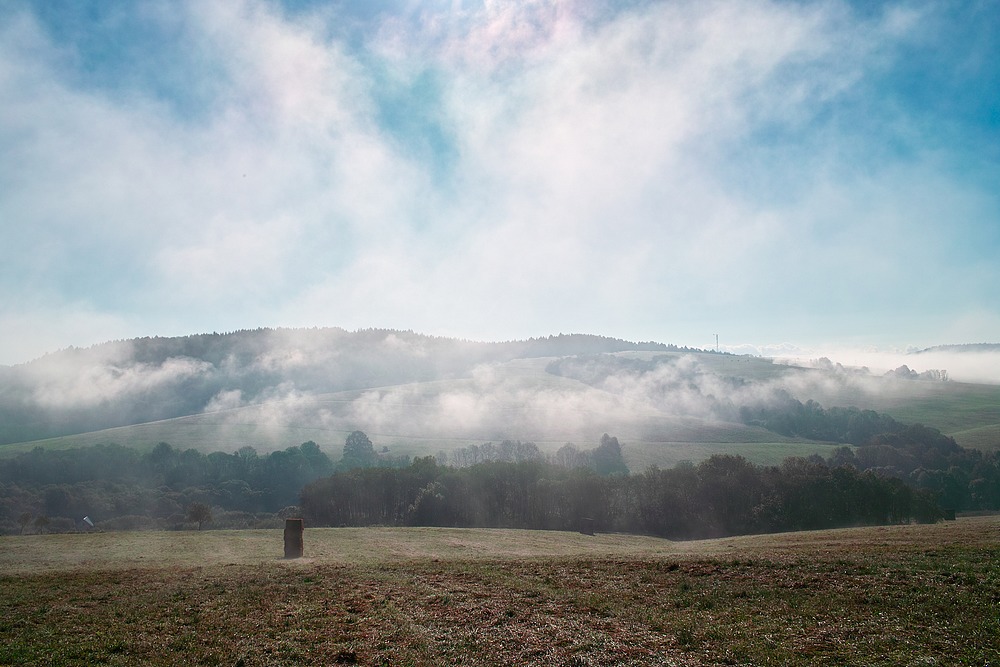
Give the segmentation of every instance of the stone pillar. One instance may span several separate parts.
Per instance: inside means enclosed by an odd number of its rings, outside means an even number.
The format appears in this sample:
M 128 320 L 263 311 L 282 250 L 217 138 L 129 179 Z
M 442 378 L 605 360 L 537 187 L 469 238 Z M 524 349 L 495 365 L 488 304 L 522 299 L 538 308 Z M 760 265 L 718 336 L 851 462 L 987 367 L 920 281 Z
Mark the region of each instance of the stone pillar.
M 284 531 L 284 555 L 285 559 L 302 558 L 304 551 L 303 535 L 304 529 L 303 519 L 299 518 L 286 519 Z

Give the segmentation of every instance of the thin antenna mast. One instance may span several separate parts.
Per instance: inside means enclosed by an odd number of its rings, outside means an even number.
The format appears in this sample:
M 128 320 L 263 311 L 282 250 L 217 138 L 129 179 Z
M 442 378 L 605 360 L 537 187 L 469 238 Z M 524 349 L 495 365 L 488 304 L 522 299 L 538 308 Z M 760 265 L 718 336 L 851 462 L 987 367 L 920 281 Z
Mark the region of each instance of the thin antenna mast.
M 717 333 L 715 334 L 716 342 L 716 351 L 718 354 L 719 350 L 719 334 Z

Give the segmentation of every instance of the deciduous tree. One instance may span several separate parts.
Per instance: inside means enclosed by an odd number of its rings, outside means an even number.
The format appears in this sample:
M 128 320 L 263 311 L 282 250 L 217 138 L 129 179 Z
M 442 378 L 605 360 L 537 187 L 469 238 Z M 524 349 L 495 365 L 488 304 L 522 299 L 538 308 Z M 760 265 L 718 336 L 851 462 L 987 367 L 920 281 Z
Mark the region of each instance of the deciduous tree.
M 340 468 L 345 469 L 349 469 L 363 467 L 369 467 L 375 465 L 377 459 L 372 442 L 364 432 L 356 430 L 349 434 L 346 439 L 340 464 Z
M 212 514 L 211 510 L 205 503 L 195 502 L 188 506 L 187 520 L 198 524 L 198 530 L 201 530 L 204 523 L 212 522 Z

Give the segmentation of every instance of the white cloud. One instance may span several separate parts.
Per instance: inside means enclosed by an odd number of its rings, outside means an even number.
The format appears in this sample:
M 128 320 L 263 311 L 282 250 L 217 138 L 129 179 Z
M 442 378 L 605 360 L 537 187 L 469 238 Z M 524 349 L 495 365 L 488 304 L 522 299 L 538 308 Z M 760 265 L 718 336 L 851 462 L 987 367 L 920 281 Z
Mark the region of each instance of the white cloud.
M 94 351 L 85 351 L 75 358 L 61 358 L 53 365 L 44 360 L 30 367 L 34 382 L 32 400 L 40 406 L 64 408 L 90 407 L 125 396 L 133 396 L 154 390 L 160 387 L 200 376 L 210 371 L 211 365 L 206 362 L 184 357 L 171 357 L 159 364 L 135 363 L 126 358 L 124 363 L 117 363 L 116 357 L 95 364 Z M 113 347 L 111 351 L 127 352 L 127 345 Z M 127 357 L 127 353 L 116 356 Z
M 768 348 L 776 361 L 809 366 L 816 360 L 824 358 L 852 369 L 867 368 L 873 376 L 879 377 L 904 365 L 918 373 L 938 370 L 946 372 L 951 381 L 993 384 L 1000 384 L 1000 351 L 957 351 L 945 349 L 933 349 L 915 354 L 925 348 L 917 346 L 906 349 L 874 346 L 858 347 L 831 344 L 807 348 Z
M 241 390 L 223 390 L 210 399 L 204 408 L 203 412 L 208 413 L 221 412 L 242 407 L 244 403 Z
M 915 313 L 970 278 L 985 285 L 998 275 L 987 258 L 964 269 L 951 266 L 959 250 L 942 243 L 995 207 L 995 195 L 964 185 L 930 152 L 898 157 L 835 120 L 839 102 L 865 93 L 871 75 L 892 67 L 898 44 L 927 31 L 928 15 L 902 7 L 865 19 L 840 3 L 676 2 L 603 12 L 574 2 L 500 3 L 451 8 L 412 6 L 344 38 L 351 24 L 332 7 L 312 13 L 283 12 L 274 2 L 246 0 L 232 3 L 189 2 L 170 11 L 184 48 L 196 48 L 205 65 L 188 73 L 209 100 L 189 117 L 152 93 L 115 91 L 85 85 L 73 76 L 72 46 L 56 45 L 26 13 L 13 14 L 0 43 L 0 150 L 0 216 L 13 232 L 0 257 L 10 266 L 0 279 L 32 298 L 67 290 L 67 309 L 93 313 L 107 323 L 139 321 L 180 332 L 275 324 L 385 325 L 491 338 L 580 330 L 672 340 L 729 321 L 746 340 L 776 333 L 752 328 L 781 327 L 827 300 L 845 318 L 876 282 L 889 288 L 857 315 L 874 319 L 897 303 Z M 403 135 L 419 131 L 382 116 L 385 89 L 417 87 L 425 76 L 436 81 L 431 99 L 404 98 L 402 116 L 425 118 L 444 145 L 415 151 Z M 946 316 L 972 322 L 984 292 L 979 287 Z M 773 147 L 756 135 L 774 129 L 801 134 L 803 141 Z M 939 281 L 911 266 L 915 259 L 933 266 Z
M 216 220 L 208 224 L 203 236 L 193 239 L 197 243 L 183 247 L 168 247 L 157 253 L 157 264 L 167 284 L 183 298 L 201 300 L 214 291 L 220 292 L 223 299 L 232 298 L 233 286 L 240 285 L 240 292 L 258 293 L 286 287 L 285 267 L 301 240 L 297 220 L 281 218 L 259 223 Z

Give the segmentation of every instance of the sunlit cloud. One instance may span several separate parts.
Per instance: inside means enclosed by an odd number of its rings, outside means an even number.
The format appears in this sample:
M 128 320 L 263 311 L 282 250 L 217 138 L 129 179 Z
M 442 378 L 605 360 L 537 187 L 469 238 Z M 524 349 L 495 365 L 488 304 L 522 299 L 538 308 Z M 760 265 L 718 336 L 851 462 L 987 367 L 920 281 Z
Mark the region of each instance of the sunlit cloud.
M 996 153 L 980 140 L 987 128 L 961 124 L 953 108 L 898 87 L 914 56 L 937 44 L 955 68 L 954 89 L 987 80 L 993 67 L 972 41 L 935 43 L 974 26 L 924 3 L 900 3 L 863 11 L 840 2 L 468 3 L 399 4 L 376 13 L 323 7 L 303 11 L 276 1 L 243 0 L 111 10 L 149 39 L 130 51 L 130 34 L 105 34 L 122 54 L 98 55 L 84 36 L 114 23 L 63 26 L 25 1 L 0 10 L 0 128 L 1 314 L 19 325 L 4 329 L 1 362 L 14 363 L 59 347 L 140 334 L 177 334 L 271 325 L 388 326 L 493 340 L 576 330 L 706 346 L 713 331 L 757 346 L 770 339 L 812 345 L 844 338 L 901 345 L 996 339 L 999 315 L 989 287 L 1000 279 Z M 65 308 L 70 328 L 40 314 Z M 26 342 L 24 330 L 57 328 Z

